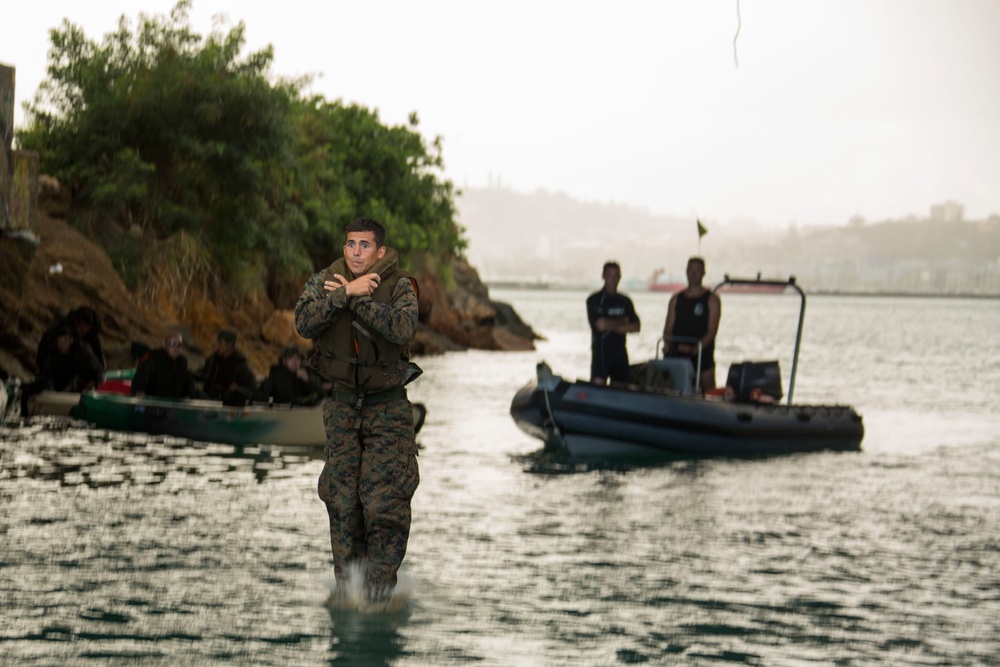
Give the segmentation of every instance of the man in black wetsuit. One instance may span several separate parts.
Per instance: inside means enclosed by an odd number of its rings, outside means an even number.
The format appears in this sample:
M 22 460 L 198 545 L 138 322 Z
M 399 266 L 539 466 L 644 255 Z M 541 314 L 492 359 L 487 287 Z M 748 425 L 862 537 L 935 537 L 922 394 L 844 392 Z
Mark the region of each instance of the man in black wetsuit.
M 603 268 L 604 287 L 589 296 L 586 302 L 588 319 L 592 332 L 592 349 L 591 382 L 601 385 L 607 384 L 609 380 L 612 385 L 623 385 L 627 382 L 629 362 L 626 345 L 626 334 L 640 331 L 640 322 L 631 299 L 617 290 L 621 277 L 620 266 L 615 262 L 607 262 Z
M 700 257 L 691 257 L 688 262 L 686 272 L 689 286 L 671 297 L 664 327 L 665 355 L 687 357 L 696 365 L 698 358 L 698 344 L 691 339 L 701 340 L 701 358 L 700 387 L 702 392 L 715 388 L 714 343 L 721 315 L 721 303 L 719 297 L 701 285 L 706 271 L 704 259 Z M 672 340 L 671 337 L 683 337 L 685 341 Z

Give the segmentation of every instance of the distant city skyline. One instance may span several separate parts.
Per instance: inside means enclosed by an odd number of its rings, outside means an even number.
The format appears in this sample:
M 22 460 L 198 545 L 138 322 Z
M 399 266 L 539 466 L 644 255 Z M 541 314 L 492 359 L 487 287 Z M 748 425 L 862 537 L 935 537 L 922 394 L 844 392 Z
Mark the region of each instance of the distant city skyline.
M 985 0 L 914 3 L 909 0 L 839 0 L 833 3 L 757 0 L 666 3 L 650 0 L 614 5 L 592 2 L 462 2 L 310 3 L 286 0 L 279 11 L 260 3 L 236 4 L 223 0 L 194 0 L 191 13 L 194 30 L 206 35 L 219 14 L 229 16 L 222 29 L 245 22 L 248 51 L 274 45 L 274 76 L 318 75 L 307 91 L 377 109 L 386 124 L 403 124 L 416 111 L 424 137 L 442 136 L 446 176 L 459 187 L 485 187 L 496 181 L 526 194 L 541 188 L 583 200 L 646 207 L 651 213 L 774 226 L 843 224 L 857 214 L 871 220 L 924 214 L 930 206 L 951 200 L 961 202 L 967 219 L 985 218 L 1000 211 L 1000 39 L 1000 2 Z M 45 74 L 49 34 L 66 17 L 94 41 L 115 30 L 123 5 L 118 1 L 19 3 L 0 43 L 0 60 L 17 68 L 15 123 L 25 122 L 22 103 L 34 95 Z M 174 0 L 147 0 L 124 5 L 133 24 L 138 13 L 167 14 Z
M 656 216 L 640 208 L 579 201 L 560 193 L 537 192 L 525 195 L 506 188 L 469 188 L 459 200 L 460 219 L 467 230 L 469 260 L 487 283 L 545 284 L 555 286 L 598 286 L 604 260 L 621 262 L 624 290 L 645 290 L 652 279 L 682 286 L 687 258 L 695 254 L 707 259 L 706 283 L 714 284 L 725 275 L 784 279 L 795 274 L 810 291 L 933 293 L 1000 296 L 1000 215 L 964 221 L 962 204 L 952 201 L 932 206 L 921 215 L 901 215 L 885 220 L 869 220 L 859 216 L 838 225 L 771 228 L 709 222 L 705 236 L 700 238 L 694 217 Z

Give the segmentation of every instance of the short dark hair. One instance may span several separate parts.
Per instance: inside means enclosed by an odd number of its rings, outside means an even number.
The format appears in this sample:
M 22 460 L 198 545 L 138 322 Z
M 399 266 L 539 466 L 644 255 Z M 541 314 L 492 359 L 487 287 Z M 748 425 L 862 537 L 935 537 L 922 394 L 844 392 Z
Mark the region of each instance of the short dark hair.
M 704 258 L 697 256 L 692 256 L 688 258 L 688 263 L 695 262 L 700 263 L 703 270 L 706 268 L 706 264 Z
M 606 273 L 609 268 L 614 268 L 621 272 L 620 265 L 615 261 L 609 261 L 604 264 L 602 271 L 602 277 Z
M 368 217 L 360 217 L 349 223 L 345 229 L 345 241 L 347 233 L 354 232 L 373 232 L 376 248 L 382 247 L 385 243 L 386 231 L 384 226 L 376 220 Z
M 225 341 L 231 344 L 235 344 L 237 340 L 237 334 L 234 330 L 224 329 L 218 332 L 217 336 L 217 340 L 221 341 Z

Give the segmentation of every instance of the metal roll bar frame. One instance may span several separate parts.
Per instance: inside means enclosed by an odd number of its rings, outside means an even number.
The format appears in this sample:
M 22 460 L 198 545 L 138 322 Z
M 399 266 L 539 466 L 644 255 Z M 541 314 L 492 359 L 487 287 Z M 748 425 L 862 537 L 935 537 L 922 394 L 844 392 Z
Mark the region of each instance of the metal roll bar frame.
M 804 292 L 798 285 L 794 276 L 790 276 L 787 280 L 762 279 L 759 273 L 757 277 L 749 279 L 743 278 L 733 278 L 725 273 L 724 279 L 712 289 L 712 293 L 716 293 L 721 288 L 728 285 L 770 286 L 792 288 L 800 295 L 800 305 L 797 329 L 787 401 L 788 406 L 792 404 L 796 374 L 804 322 L 804 316 L 806 305 L 806 296 Z

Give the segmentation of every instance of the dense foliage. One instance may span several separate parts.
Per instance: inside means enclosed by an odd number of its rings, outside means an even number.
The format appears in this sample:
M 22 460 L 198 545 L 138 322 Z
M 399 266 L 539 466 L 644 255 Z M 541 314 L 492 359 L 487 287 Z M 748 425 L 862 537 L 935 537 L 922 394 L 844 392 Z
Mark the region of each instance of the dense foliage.
M 411 114 L 409 126 L 387 127 L 380 122 L 377 113 L 356 105 L 348 105 L 315 97 L 296 105 L 297 146 L 295 153 L 299 171 L 295 180 L 293 198 L 306 218 L 306 238 L 314 266 L 328 262 L 341 252 L 344 226 L 361 211 L 385 224 L 391 243 L 410 261 L 420 261 L 422 257 L 457 254 L 465 245 L 456 226 L 453 184 L 438 177 L 443 167 L 440 138 L 428 147 L 417 130 L 417 114 Z
M 48 75 L 28 110 L 28 126 L 17 134 L 19 148 L 39 151 L 44 172 L 59 178 L 73 193 L 73 221 L 106 246 L 127 283 L 137 289 L 146 281 L 164 278 L 164 265 L 172 266 L 171 281 L 218 280 L 245 293 L 285 278 L 299 277 L 333 260 L 342 246 L 344 224 L 363 214 L 385 222 L 393 244 L 407 261 L 448 258 L 461 252 L 464 244 L 455 216 L 453 184 L 443 179 L 440 140 L 428 145 L 418 132 L 415 113 L 406 127 L 385 127 L 376 113 L 359 106 L 301 96 L 298 82 L 270 81 L 271 47 L 245 56 L 243 23 L 224 34 L 215 32 L 204 38 L 192 31 L 189 20 L 190 0 L 180 0 L 168 17 L 140 15 L 134 29 L 123 15 L 116 30 L 98 43 L 87 39 L 79 28 L 66 21 L 51 33 Z

